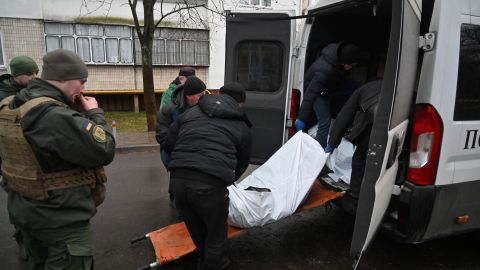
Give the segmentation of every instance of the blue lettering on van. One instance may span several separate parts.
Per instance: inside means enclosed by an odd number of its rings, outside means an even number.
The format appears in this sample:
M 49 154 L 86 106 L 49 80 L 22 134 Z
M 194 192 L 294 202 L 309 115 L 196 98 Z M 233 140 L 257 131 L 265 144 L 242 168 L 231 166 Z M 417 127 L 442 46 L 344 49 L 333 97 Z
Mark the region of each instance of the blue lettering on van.
M 465 144 L 464 149 L 472 149 L 476 148 L 477 144 L 480 148 L 480 137 L 478 137 L 478 131 L 480 130 L 476 129 L 478 130 L 466 130 L 467 134 Z M 478 141 L 476 140 L 479 139 Z

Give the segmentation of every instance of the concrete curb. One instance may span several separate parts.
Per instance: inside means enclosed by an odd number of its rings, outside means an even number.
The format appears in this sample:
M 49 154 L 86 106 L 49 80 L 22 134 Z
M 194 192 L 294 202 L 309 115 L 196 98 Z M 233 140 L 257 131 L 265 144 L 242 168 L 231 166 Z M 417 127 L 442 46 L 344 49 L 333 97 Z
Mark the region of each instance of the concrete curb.
M 118 153 L 126 153 L 133 152 L 152 151 L 159 151 L 160 146 L 158 145 L 160 144 L 140 144 L 138 145 L 129 145 L 117 146 L 115 150 L 117 154 Z

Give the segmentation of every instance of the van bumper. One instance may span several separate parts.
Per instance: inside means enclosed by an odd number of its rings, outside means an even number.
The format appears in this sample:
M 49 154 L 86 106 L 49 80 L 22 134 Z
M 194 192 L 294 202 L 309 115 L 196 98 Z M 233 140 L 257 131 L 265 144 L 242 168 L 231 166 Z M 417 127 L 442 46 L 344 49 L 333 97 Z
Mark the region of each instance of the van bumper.
M 393 209 L 397 214 L 395 219 L 387 219 L 387 220 L 383 227 L 390 236 L 394 237 L 396 241 L 407 243 L 416 243 L 424 241 L 424 236 L 430 220 L 435 200 L 435 186 L 418 186 L 407 181 L 404 182 L 402 191 L 399 197 L 394 200 L 392 204 Z
M 400 195 L 396 200 L 392 202 L 392 210 L 398 214 L 396 219 L 391 218 L 386 220 L 384 229 L 399 242 L 412 243 L 416 243 L 437 238 L 463 233 L 480 230 L 480 196 L 478 191 L 480 190 L 480 180 L 451 184 L 439 186 L 418 186 L 406 181 Z M 456 222 L 457 217 L 468 217 L 465 223 Z

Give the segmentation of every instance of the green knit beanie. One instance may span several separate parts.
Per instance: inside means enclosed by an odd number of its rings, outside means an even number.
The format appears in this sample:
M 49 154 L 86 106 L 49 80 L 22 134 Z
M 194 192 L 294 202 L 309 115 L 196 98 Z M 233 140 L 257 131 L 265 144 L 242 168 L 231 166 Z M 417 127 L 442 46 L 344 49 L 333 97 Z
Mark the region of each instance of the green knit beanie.
M 58 81 L 69 80 L 83 79 L 88 77 L 88 71 L 86 66 L 83 60 L 77 55 L 73 52 L 65 49 L 57 49 L 46 54 L 43 58 L 43 62 L 41 78 L 45 80 L 54 80 Z
M 29 57 L 25 56 L 19 56 L 14 58 L 10 61 L 10 68 L 12 76 L 17 76 L 30 73 L 36 72 L 40 71 L 35 61 Z

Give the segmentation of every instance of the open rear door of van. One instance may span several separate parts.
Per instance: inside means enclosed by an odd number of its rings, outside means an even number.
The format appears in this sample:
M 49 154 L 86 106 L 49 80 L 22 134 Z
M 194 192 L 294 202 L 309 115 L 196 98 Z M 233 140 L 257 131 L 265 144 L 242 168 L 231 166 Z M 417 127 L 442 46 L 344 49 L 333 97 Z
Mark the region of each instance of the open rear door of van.
M 383 83 L 376 116 L 370 139 L 364 178 L 361 189 L 350 253 L 356 260 L 354 268 L 358 265 L 362 255 L 371 242 L 386 212 L 393 191 L 398 168 L 398 158 L 405 138 L 413 96 L 415 90 L 419 48 L 419 34 L 421 11 L 421 0 L 392 0 L 392 19 L 390 37 Z
M 289 18 L 295 13 L 287 11 L 255 11 L 254 13 L 236 12 L 228 12 L 226 20 L 226 42 L 225 83 L 238 82 L 246 86 L 247 94 L 245 107 L 246 113 L 253 125 L 252 130 L 253 141 L 251 163 L 263 163 L 283 144 L 286 130 L 287 109 L 287 101 L 291 87 L 291 78 L 290 74 L 295 26 L 295 21 Z

